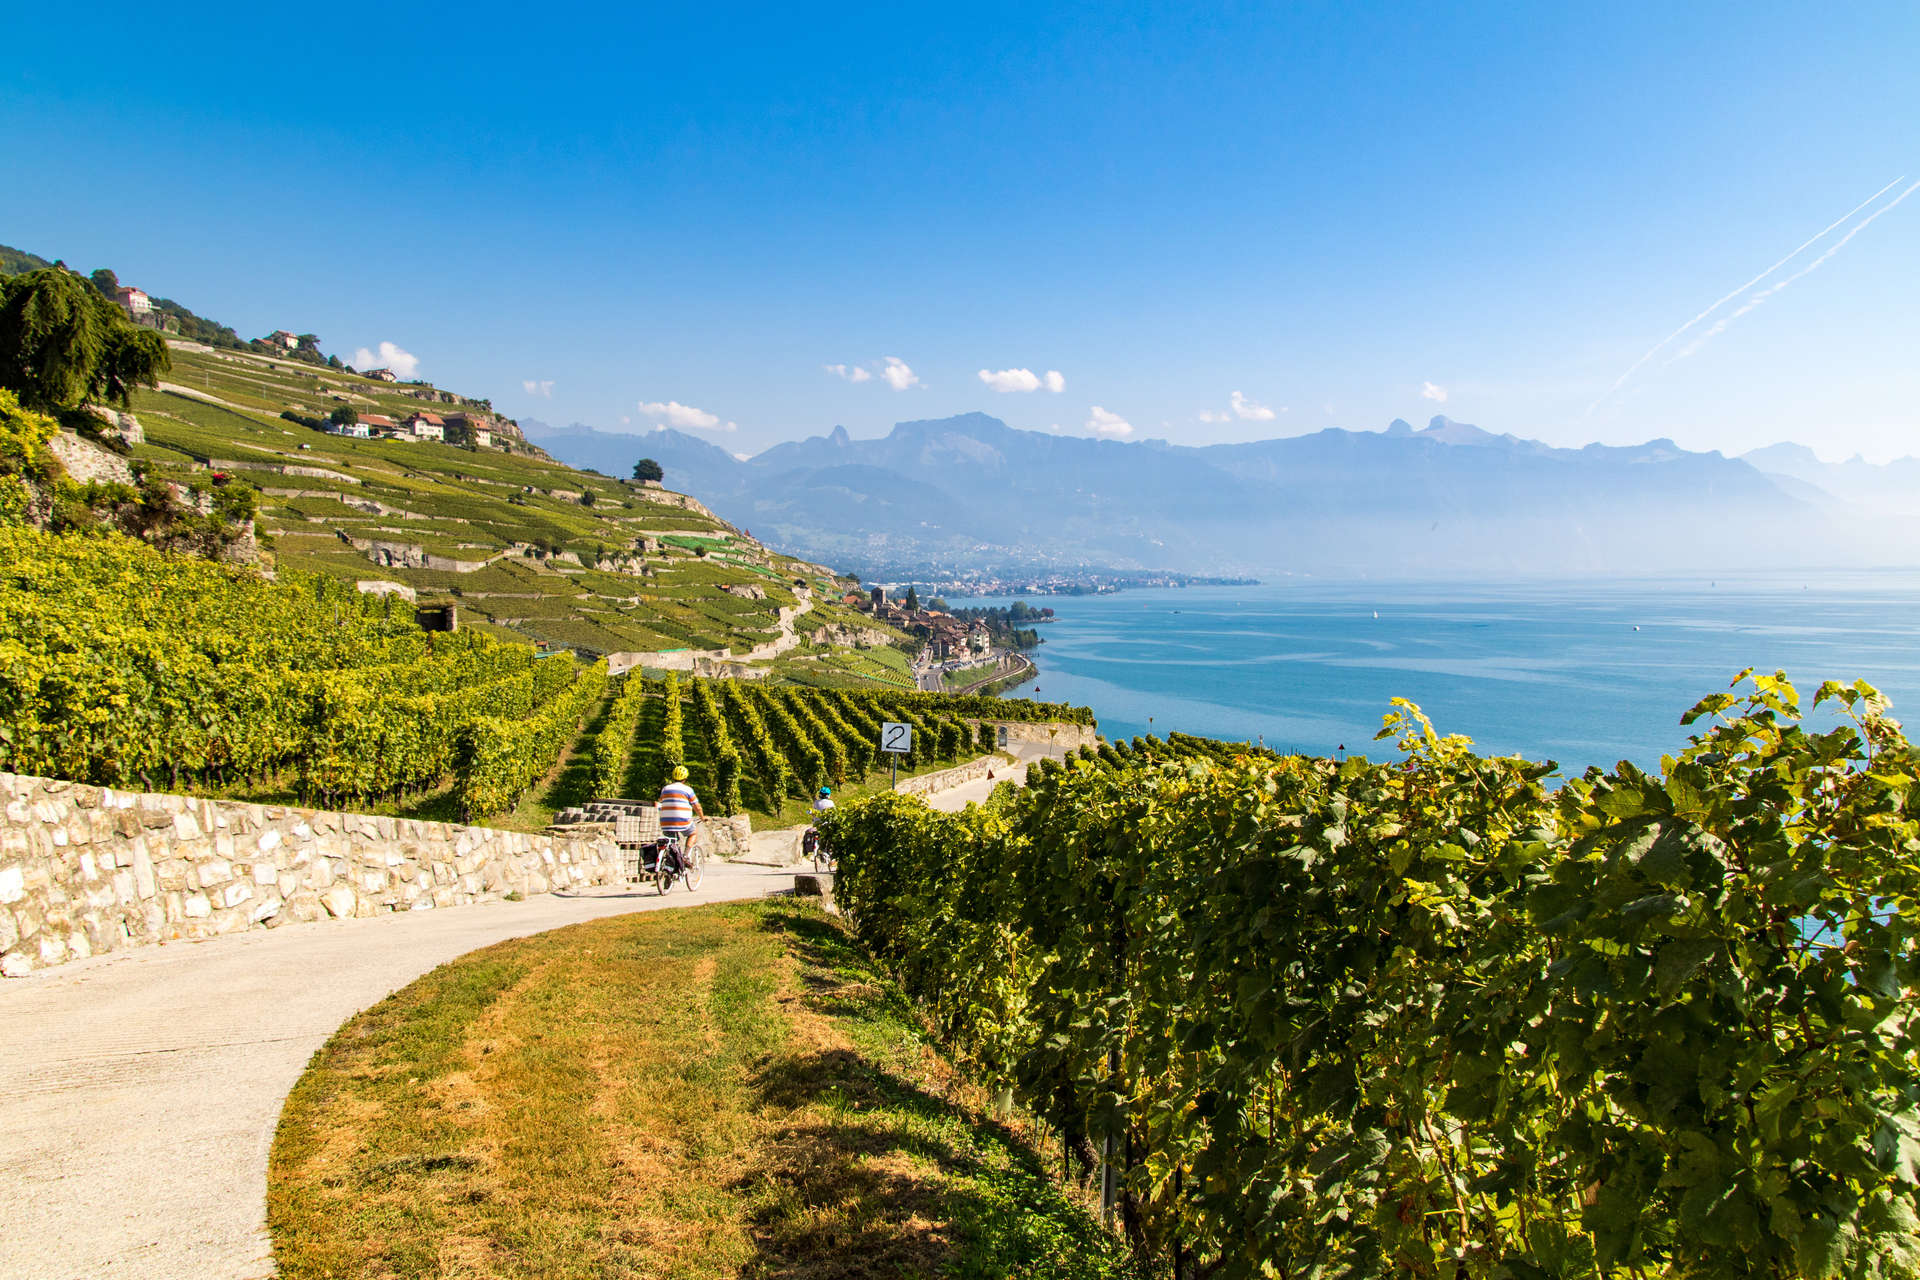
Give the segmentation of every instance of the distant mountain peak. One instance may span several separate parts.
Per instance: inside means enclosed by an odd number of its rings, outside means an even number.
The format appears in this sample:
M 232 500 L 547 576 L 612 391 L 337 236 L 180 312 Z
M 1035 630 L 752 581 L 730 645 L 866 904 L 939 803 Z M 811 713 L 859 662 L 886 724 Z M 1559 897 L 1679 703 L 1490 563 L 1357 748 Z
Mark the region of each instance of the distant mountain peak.
M 1450 445 L 1481 446 L 1522 443 L 1518 438 L 1509 434 L 1497 435 L 1472 425 L 1455 421 L 1443 415 L 1435 415 L 1426 427 L 1417 433 L 1420 438 Z
M 829 443 L 837 447 L 848 447 L 851 442 L 851 437 L 843 425 L 836 425 L 827 438 Z
M 942 419 L 908 421 L 896 423 L 892 435 L 920 435 L 935 431 L 967 432 L 989 429 L 1005 433 L 1012 430 L 1001 420 L 981 411 L 973 411 Z
M 1415 430 L 1409 422 L 1400 418 L 1395 418 L 1389 425 L 1385 433 L 1388 437 L 1407 437 L 1413 435 Z
M 1816 467 L 1822 464 L 1817 454 L 1807 446 L 1792 442 L 1782 442 L 1754 449 L 1740 455 L 1742 459 L 1764 470 L 1790 463 L 1803 466 Z

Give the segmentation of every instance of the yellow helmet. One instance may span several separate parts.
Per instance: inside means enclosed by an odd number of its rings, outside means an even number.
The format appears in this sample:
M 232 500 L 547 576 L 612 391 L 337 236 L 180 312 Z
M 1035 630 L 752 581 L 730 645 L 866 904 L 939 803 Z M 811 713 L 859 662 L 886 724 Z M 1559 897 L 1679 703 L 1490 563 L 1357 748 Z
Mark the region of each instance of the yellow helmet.
M 687 769 L 683 764 L 675 767 L 672 772 L 672 779 L 675 781 L 684 781 L 689 777 L 689 773 Z

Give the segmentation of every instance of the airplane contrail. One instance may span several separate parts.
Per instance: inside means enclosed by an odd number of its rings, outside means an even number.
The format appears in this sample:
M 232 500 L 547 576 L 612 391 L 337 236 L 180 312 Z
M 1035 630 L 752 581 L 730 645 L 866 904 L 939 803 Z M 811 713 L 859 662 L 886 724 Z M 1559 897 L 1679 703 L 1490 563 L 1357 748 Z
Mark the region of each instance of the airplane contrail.
M 1588 407 L 1587 414 L 1591 414 L 1626 383 L 1628 379 L 1660 351 L 1728 302 L 1772 274 L 1879 198 L 1903 180 L 1904 174 L 1887 184 L 1762 272 L 1720 298 L 1652 347 L 1619 376 L 1609 388 Z
M 1730 315 L 1722 319 L 1667 361 L 1669 365 L 1694 354 L 1711 339 L 1724 331 L 1735 321 L 1761 306 L 1774 295 L 1820 267 L 1832 258 L 1853 238 L 1879 217 L 1896 207 L 1920 188 L 1920 182 L 1916 182 L 1887 204 L 1864 219 L 1821 255 L 1805 267 L 1757 294 Z

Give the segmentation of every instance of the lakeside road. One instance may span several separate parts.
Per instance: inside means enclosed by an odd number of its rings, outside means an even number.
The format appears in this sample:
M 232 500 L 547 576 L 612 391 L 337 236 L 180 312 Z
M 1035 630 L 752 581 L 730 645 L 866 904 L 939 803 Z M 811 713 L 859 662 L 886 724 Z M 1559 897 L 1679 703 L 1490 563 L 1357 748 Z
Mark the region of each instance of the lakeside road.
M 101 1278 L 248 1280 L 273 1275 L 265 1221 L 267 1158 L 284 1100 L 316 1050 L 350 1017 L 445 961 L 499 941 L 616 914 L 758 897 L 792 887 L 792 869 L 713 862 L 699 892 L 613 887 L 432 911 L 295 925 L 195 942 L 136 948 L 0 982 L 0 1020 L 8 1029 L 8 1051 L 0 1057 L 0 1209 L 10 1228 L 0 1235 L 0 1280 L 95 1280 Z

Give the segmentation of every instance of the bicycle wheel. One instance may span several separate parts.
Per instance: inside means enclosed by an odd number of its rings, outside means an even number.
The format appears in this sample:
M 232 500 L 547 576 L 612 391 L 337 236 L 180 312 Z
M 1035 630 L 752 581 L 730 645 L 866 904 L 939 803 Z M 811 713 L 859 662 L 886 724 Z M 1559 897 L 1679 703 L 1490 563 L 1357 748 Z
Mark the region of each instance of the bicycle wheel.
M 665 895 L 668 891 L 672 884 L 673 874 L 668 865 L 667 856 L 664 852 L 659 859 L 653 878 L 656 891 L 659 895 Z
M 686 887 L 690 892 L 698 889 L 703 879 L 704 869 L 703 864 L 704 860 L 698 852 L 691 852 L 687 857 L 687 863 L 684 876 Z

